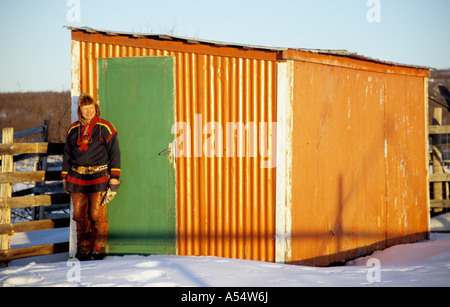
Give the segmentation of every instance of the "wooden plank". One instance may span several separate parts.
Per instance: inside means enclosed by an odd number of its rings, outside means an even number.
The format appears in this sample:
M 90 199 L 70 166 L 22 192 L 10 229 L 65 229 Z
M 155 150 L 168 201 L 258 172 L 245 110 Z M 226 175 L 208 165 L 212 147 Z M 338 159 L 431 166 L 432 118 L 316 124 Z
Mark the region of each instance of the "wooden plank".
M 444 173 L 440 174 L 429 174 L 429 182 L 446 182 L 450 181 L 450 173 Z
M 436 146 L 436 144 L 441 144 L 442 137 L 438 134 L 439 135 L 433 135 L 432 140 L 433 145 L 432 146 L 432 152 L 433 152 L 432 156 L 433 174 L 440 174 L 445 173 L 444 170 L 442 162 L 441 164 L 442 158 L 442 153 L 439 146 Z M 434 199 L 438 200 L 442 200 L 443 198 L 444 184 L 440 181 L 447 181 L 445 180 L 431 181 L 429 182 L 433 182 L 433 187 Z M 442 124 L 442 108 L 435 108 L 433 111 L 433 116 L 432 120 L 434 125 L 441 126 Z M 432 177 L 435 178 L 437 177 Z
M 433 208 L 450 208 L 450 200 L 435 199 L 431 199 L 433 200 L 430 200 L 430 207 Z
M 69 242 L 61 243 L 43 245 L 28 247 L 19 248 L 4 250 L 0 250 L 0 261 L 4 261 L 17 259 L 38 256 L 54 254 L 69 252 Z
M 64 193 L 62 181 L 58 181 L 54 182 L 50 182 L 44 185 L 36 187 L 36 186 L 18 191 L 13 192 L 12 195 L 14 197 L 24 196 L 35 195 L 40 195 L 48 193 Z
M 44 181 L 57 181 L 61 180 L 61 171 L 34 171 L 30 172 L 8 172 L 0 174 L 0 184 L 9 183 L 35 182 Z
M 8 223 L 0 224 L 0 235 L 10 235 L 14 233 L 28 232 L 32 231 L 61 228 L 65 227 L 69 227 L 70 223 L 70 218 L 61 218 L 63 219 L 46 220 L 42 220 L 26 222 L 16 223 Z
M 0 176 L 2 176 L 13 171 L 13 155 L 2 155 L 2 162 Z M 12 184 L 8 181 L 0 183 L 0 197 L 5 199 L 12 196 Z M 4 128 L 2 132 L 3 137 L 2 144 L 13 144 L 14 138 L 14 128 Z M 11 209 L 6 206 L 0 210 L 0 224 L 6 223 L 10 223 L 11 217 Z M 2 250 L 9 249 L 10 245 L 9 240 L 9 236 L 5 235 L 0 235 L 0 249 Z
M 436 134 L 450 134 L 450 125 L 430 125 L 428 128 L 428 133 L 429 135 Z
M 45 128 L 44 126 L 38 126 L 26 130 L 15 132 L 13 137 L 16 138 L 18 138 L 26 136 L 37 133 L 41 133 Z M 0 135 L 0 142 L 2 142 L 2 138 Z
M 29 154 L 33 153 L 44 154 L 63 154 L 64 143 L 16 143 L 14 144 L 0 144 L 0 154 L 12 155 L 21 154 Z
M 52 194 L 50 195 L 24 196 L 20 197 L 16 197 L 0 198 L 0 208 L 4 208 L 6 202 L 6 206 L 10 208 L 19 208 L 30 207 L 45 206 L 59 204 L 66 204 L 70 203 L 70 194 Z

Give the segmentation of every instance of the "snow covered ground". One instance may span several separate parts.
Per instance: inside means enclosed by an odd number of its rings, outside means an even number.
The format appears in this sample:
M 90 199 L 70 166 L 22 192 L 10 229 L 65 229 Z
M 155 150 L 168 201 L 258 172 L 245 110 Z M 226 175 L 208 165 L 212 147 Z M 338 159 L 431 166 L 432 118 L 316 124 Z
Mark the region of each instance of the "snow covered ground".
M 321 268 L 212 257 L 167 256 L 163 255 L 143 256 L 108 257 L 102 261 L 79 262 L 75 260 L 66 261 L 68 255 L 65 254 L 17 260 L 8 267 L 0 270 L 0 287 L 21 286 L 93 287 L 97 286 L 114 287 L 299 287 L 306 286 L 371 287 L 410 286 L 414 287 L 433 286 L 450 286 L 450 234 L 438 234 L 432 233 L 431 240 L 416 243 L 395 246 L 366 257 L 360 258 L 341 266 Z M 35 243 L 39 238 L 48 237 L 36 232 L 16 236 L 12 239 L 16 247 L 24 246 L 31 241 Z M 65 235 L 60 230 L 59 235 Z

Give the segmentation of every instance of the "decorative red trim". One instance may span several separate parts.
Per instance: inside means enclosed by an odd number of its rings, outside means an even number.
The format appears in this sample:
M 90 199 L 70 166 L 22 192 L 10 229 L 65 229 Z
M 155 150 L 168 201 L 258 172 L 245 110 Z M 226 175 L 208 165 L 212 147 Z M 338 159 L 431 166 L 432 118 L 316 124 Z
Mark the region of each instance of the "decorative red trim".
M 112 175 L 116 175 L 120 177 L 121 173 L 120 171 L 111 171 L 110 174 Z
M 88 186 L 103 183 L 108 182 L 108 176 L 105 176 L 97 179 L 91 180 L 85 180 L 74 178 L 70 176 L 67 176 L 67 181 L 72 183 L 75 184 L 83 186 Z

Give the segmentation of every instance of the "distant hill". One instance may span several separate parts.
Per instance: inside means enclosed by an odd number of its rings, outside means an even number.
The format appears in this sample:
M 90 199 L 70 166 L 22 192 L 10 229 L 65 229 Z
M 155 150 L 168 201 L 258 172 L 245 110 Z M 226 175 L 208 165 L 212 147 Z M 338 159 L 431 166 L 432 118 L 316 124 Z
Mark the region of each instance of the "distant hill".
M 65 142 L 65 132 L 70 124 L 70 103 L 70 91 L 65 92 L 40 92 L 0 93 L 0 135 L 2 129 L 6 127 L 13 127 L 15 131 L 20 131 L 38 126 L 43 125 L 45 120 L 50 120 L 49 142 Z M 28 141 L 28 139 L 22 141 Z

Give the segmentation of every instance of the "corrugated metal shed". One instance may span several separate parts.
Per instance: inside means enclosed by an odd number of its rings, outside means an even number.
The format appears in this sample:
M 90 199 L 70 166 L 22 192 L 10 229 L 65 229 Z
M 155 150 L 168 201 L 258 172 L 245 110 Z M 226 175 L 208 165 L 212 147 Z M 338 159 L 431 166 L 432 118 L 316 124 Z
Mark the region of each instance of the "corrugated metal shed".
M 225 129 L 227 123 L 267 123 L 269 134 L 277 137 L 275 143 L 271 137 L 266 140 L 269 158 L 251 154 L 261 143 L 252 144 L 246 139 L 244 156 L 178 157 L 176 167 L 177 253 L 181 255 L 212 255 L 224 257 L 320 265 L 344 260 L 401 242 L 409 242 L 425 238 L 428 232 L 426 148 L 426 87 L 429 70 L 423 67 L 384 62 L 341 50 L 318 50 L 264 47 L 220 42 L 165 35 L 131 33 L 68 27 L 72 32 L 72 95 L 75 99 L 83 91 L 97 97 L 97 59 L 104 58 L 154 56 L 169 56 L 175 58 L 176 120 L 192 126 L 216 121 Z M 268 167 L 260 166 L 275 161 Z

